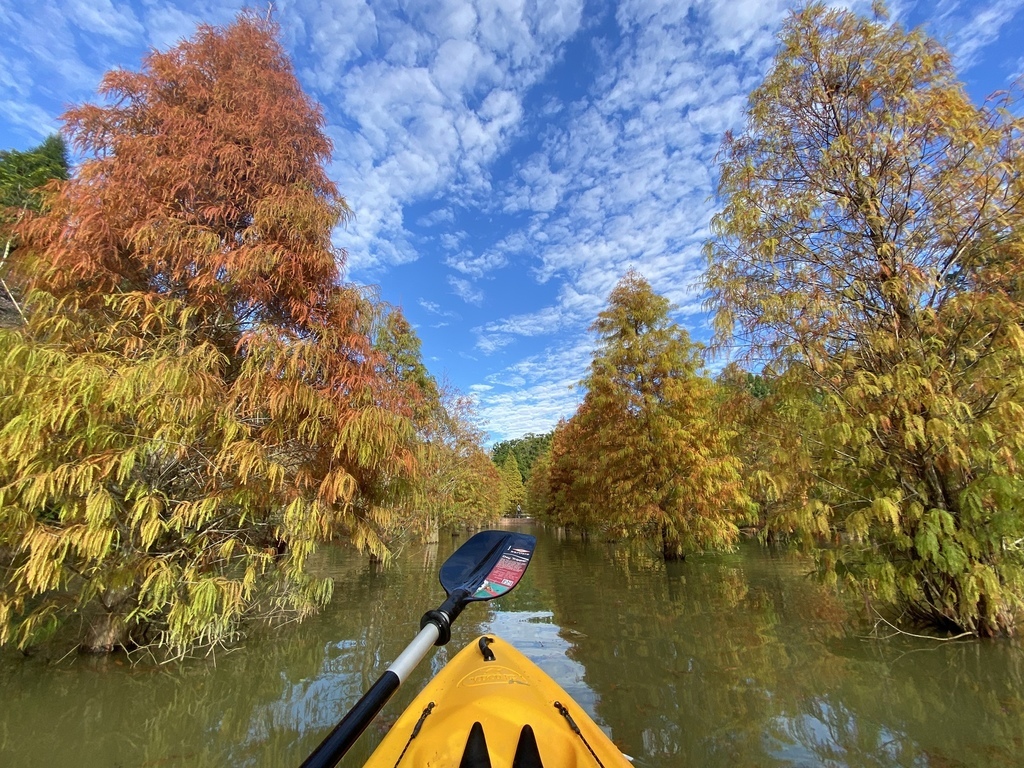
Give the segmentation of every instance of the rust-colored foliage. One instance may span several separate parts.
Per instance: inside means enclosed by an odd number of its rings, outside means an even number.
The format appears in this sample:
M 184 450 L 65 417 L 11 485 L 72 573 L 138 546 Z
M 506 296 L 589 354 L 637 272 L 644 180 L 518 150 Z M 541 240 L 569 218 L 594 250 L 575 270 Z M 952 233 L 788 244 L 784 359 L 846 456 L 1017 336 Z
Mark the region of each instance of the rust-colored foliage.
M 343 254 L 331 246 L 332 229 L 349 210 L 322 167 L 330 151 L 320 111 L 301 91 L 271 22 L 245 12 L 227 28 L 200 27 L 195 37 L 168 51 L 147 55 L 140 72 L 113 71 L 100 87 L 107 104 L 77 106 L 65 115 L 67 136 L 88 157 L 69 181 L 52 186 L 42 214 L 22 225 L 21 268 L 31 277 L 30 322 L 25 329 L 0 333 L 0 355 L 8 362 L 0 377 L 0 549 L 12 557 L 0 583 L 0 642 L 33 643 L 74 613 L 86 617 L 82 644 L 99 649 L 155 644 L 180 652 L 234 638 L 242 618 L 255 612 L 304 615 L 330 598 L 330 581 L 311 578 L 306 565 L 317 544 L 338 537 L 386 556 L 382 538 L 416 475 L 415 438 L 409 392 L 371 342 L 381 308 L 371 295 L 339 281 Z
M 149 53 L 141 71 L 113 70 L 103 78 L 99 91 L 110 105 L 87 104 L 70 109 L 62 118 L 73 146 L 90 157 L 49 202 L 51 211 L 28 228 L 28 238 L 39 246 L 45 263 L 38 284 L 56 296 L 88 296 L 100 307 L 100 297 L 113 292 L 140 291 L 184 298 L 210 319 L 223 315 L 251 325 L 263 321 L 294 327 L 314 319 L 322 322 L 338 276 L 339 253 L 331 246 L 331 229 L 349 210 L 322 166 L 332 150 L 319 108 L 304 95 L 276 38 L 276 26 L 247 14 L 225 30 L 201 26 L 195 37 L 166 52 Z

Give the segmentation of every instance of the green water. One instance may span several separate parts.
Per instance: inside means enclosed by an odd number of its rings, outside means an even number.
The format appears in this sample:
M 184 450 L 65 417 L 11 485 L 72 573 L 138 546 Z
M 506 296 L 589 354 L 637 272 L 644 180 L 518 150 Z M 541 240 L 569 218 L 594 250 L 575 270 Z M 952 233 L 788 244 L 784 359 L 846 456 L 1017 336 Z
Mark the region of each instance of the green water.
M 866 625 L 845 625 L 843 605 L 805 577 L 806 561 L 747 543 L 733 554 L 698 558 L 666 567 L 648 548 L 559 540 L 553 533 L 534 529 L 540 541 L 532 564 L 520 587 L 500 601 L 468 607 L 453 631 L 452 653 L 483 631 L 508 639 L 560 683 L 640 766 L 1024 766 L 1024 649 L 1016 642 L 939 642 L 902 636 L 884 638 Z M 130 667 L 109 659 L 0 656 L 0 766 L 296 766 L 416 633 L 420 615 L 444 598 L 436 582 L 437 568 L 462 539 L 443 539 L 439 546 L 407 548 L 392 569 L 382 571 L 342 551 L 331 552 L 319 566 L 336 578 L 335 600 L 324 616 L 251 639 L 242 649 L 180 664 Z M 342 765 L 359 766 L 400 709 L 449 655 L 440 648 L 400 691 Z

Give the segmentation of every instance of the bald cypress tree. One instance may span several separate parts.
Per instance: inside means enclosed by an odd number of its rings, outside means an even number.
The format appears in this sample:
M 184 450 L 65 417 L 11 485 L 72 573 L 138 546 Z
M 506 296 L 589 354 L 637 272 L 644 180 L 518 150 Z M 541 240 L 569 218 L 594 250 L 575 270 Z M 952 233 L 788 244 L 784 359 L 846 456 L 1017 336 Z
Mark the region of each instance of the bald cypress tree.
M 713 383 L 703 375 L 699 348 L 669 316 L 670 306 L 640 275 L 630 272 L 617 284 L 592 327 L 598 336 L 598 346 L 586 381 L 584 401 L 569 423 L 556 430 L 552 451 L 549 493 L 556 508 L 588 525 L 597 525 L 621 533 L 645 531 L 659 535 L 666 559 L 682 558 L 688 553 L 732 545 L 738 534 L 736 522 L 746 514 L 750 504 L 743 492 L 738 460 L 728 452 L 727 433 L 716 420 Z
M 320 109 L 303 94 L 271 22 L 245 12 L 227 28 L 205 27 L 170 51 L 149 53 L 140 71 L 112 70 L 101 82 L 102 103 L 73 107 L 64 117 L 66 135 L 86 158 L 70 179 L 49 190 L 41 213 L 19 224 L 18 268 L 29 277 L 31 316 L 27 327 L 0 334 L 0 509 L 0 549 L 8 554 L 0 572 L 0 642 L 28 646 L 73 618 L 82 646 L 96 650 L 157 644 L 178 653 L 233 639 L 249 614 L 304 616 L 331 597 L 331 581 L 311 576 L 307 563 L 318 544 L 338 537 L 385 556 L 381 538 L 415 469 L 410 401 L 371 342 L 378 306 L 361 291 L 340 281 L 344 255 L 331 244 L 332 229 L 349 209 L 323 168 L 331 148 Z
M 502 513 L 507 515 L 514 516 L 522 512 L 526 499 L 526 493 L 522 476 L 516 456 L 512 453 L 507 452 L 498 467 L 505 491 L 505 507 Z
M 814 4 L 790 15 L 781 34 L 780 49 L 766 80 L 751 94 L 745 129 L 723 143 L 720 193 L 725 206 L 714 222 L 715 239 L 708 243 L 708 281 L 721 341 L 748 348 L 755 359 L 777 371 L 778 412 L 801 439 L 780 446 L 787 456 L 773 468 L 783 484 L 808 491 L 779 494 L 777 526 L 811 535 L 835 534 L 843 546 L 824 552 L 822 567 L 831 579 L 842 575 L 866 594 L 936 626 L 986 635 L 1012 631 L 1024 601 L 1024 489 L 1019 468 L 1024 449 L 1024 348 L 1022 127 L 1013 103 L 974 105 L 959 82 L 948 51 L 921 31 Z

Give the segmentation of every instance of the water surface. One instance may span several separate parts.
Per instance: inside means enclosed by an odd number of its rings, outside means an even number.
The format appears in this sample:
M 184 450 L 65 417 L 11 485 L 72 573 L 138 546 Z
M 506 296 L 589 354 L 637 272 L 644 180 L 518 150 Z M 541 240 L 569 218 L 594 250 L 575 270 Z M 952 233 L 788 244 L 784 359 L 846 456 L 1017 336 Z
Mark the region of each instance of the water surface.
M 872 632 L 870 625 L 849 623 L 844 605 L 806 576 L 808 564 L 799 557 L 747 543 L 731 554 L 701 557 L 666 566 L 647 546 L 579 542 L 537 528 L 538 550 L 518 589 L 498 601 L 470 606 L 453 629 L 453 643 L 425 661 L 342 765 L 360 766 L 396 715 L 449 656 L 484 631 L 502 635 L 556 679 L 640 766 L 1007 766 L 1024 764 L 1024 652 L 1016 642 L 941 642 Z M 408 546 L 391 569 L 382 570 L 341 549 L 326 554 L 320 567 L 336 579 L 335 600 L 324 614 L 302 624 L 259 634 L 233 652 L 176 664 L 130 667 L 118 659 L 0 656 L 0 766 L 74 765 L 84 768 L 198 766 L 296 766 L 417 632 L 420 615 L 444 599 L 435 577 L 440 564 L 463 539 L 444 539 L 436 546 Z

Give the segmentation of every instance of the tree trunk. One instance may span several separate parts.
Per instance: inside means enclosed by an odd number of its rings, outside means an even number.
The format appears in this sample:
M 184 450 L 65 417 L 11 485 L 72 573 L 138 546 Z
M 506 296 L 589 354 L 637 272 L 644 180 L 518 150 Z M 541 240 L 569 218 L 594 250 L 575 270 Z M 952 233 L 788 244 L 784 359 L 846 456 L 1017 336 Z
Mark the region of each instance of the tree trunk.
M 663 524 L 661 529 L 662 539 L 662 549 L 663 557 L 666 562 L 675 561 L 684 561 L 686 557 L 682 550 L 681 542 L 677 539 L 669 534 L 667 527 Z
M 439 542 L 440 537 L 439 533 L 440 527 L 437 519 L 432 517 L 428 522 L 424 542 L 428 544 L 435 544 Z
M 128 628 L 124 618 L 129 606 L 131 593 L 128 589 L 120 588 L 104 592 L 100 601 L 103 609 L 90 623 L 81 650 L 87 653 L 104 654 L 127 648 L 129 644 Z

